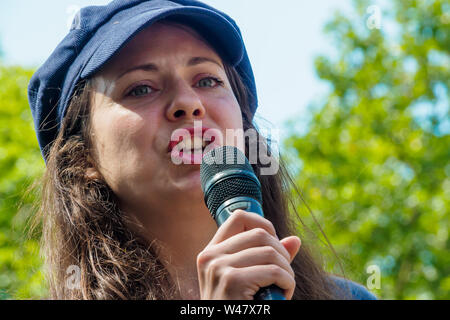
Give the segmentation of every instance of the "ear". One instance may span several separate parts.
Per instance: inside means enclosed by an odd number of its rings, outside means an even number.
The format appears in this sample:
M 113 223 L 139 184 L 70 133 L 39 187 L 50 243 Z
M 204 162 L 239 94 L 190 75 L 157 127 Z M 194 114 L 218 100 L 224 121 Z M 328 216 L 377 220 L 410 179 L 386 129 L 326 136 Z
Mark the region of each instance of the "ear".
M 85 177 L 89 180 L 97 180 L 101 179 L 101 175 L 100 174 L 97 170 L 94 165 L 94 162 L 91 156 L 89 154 L 87 161 L 88 159 L 89 166 L 86 170 Z
M 90 168 L 87 168 L 85 175 L 88 180 L 98 180 L 100 179 L 100 175 L 98 171 L 94 168 L 92 167 L 88 167 Z

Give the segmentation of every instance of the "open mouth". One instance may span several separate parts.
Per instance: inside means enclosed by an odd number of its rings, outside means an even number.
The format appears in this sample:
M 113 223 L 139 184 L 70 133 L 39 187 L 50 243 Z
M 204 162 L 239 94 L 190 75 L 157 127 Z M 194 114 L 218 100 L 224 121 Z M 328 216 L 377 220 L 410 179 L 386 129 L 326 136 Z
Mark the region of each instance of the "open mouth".
M 202 136 L 196 135 L 194 133 L 193 128 L 186 128 L 184 132 L 186 134 L 179 136 L 178 141 L 170 140 L 168 147 L 168 152 L 172 154 L 172 151 L 176 152 L 180 152 L 180 154 L 185 153 L 196 154 L 200 153 L 203 154 L 208 146 L 215 141 L 215 136 L 211 137 L 210 142 L 203 138 L 204 132 L 209 128 L 202 128 Z
M 202 138 L 198 137 L 192 137 L 192 135 L 190 139 L 183 139 L 177 144 L 173 147 L 175 148 L 181 152 L 192 153 L 203 153 L 208 145 L 213 141 L 204 141 Z

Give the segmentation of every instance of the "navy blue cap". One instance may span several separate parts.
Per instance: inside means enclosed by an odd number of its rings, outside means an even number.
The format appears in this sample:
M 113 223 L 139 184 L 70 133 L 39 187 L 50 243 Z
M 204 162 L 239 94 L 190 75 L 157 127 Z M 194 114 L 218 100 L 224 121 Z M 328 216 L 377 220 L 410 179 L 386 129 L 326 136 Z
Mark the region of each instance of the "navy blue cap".
M 34 121 L 35 128 L 42 155 L 46 161 L 49 146 L 56 137 L 77 84 L 81 80 L 90 78 L 106 63 L 135 35 L 146 27 L 157 21 L 170 16 L 181 22 L 186 23 L 200 33 L 225 61 L 234 66 L 250 92 L 250 107 L 253 115 L 257 107 L 257 96 L 254 76 L 240 30 L 232 18 L 224 13 L 201 2 L 193 0 L 115 0 L 105 6 L 90 6 L 82 8 L 74 20 L 70 31 L 47 60 L 36 72 L 32 77 L 28 87 L 28 97 Z

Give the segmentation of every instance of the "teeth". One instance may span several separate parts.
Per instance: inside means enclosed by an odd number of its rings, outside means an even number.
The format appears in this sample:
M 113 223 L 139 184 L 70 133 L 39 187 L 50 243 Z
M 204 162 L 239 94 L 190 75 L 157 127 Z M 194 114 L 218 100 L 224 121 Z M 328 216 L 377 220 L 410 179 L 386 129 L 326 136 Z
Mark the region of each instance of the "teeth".
M 202 138 L 195 136 L 197 137 L 191 137 L 191 139 L 183 140 L 177 145 L 178 150 L 190 150 L 194 149 L 195 150 L 204 148 L 207 144 Z

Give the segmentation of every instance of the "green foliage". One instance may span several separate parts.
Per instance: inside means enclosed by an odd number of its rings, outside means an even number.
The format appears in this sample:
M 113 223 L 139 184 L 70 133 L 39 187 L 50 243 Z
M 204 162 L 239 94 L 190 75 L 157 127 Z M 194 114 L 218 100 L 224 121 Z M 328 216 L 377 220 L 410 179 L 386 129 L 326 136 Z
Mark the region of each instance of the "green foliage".
M 2 59 L 4 55 L 4 53 L 2 47 L 2 43 L 0 41 L 0 63 Z
M 27 99 L 27 86 L 33 72 L 19 67 L 8 67 L 0 65 L 0 220 L 0 299 L 23 299 L 40 298 L 44 296 L 46 292 L 41 271 L 42 263 L 38 253 L 39 249 L 38 241 L 26 235 L 27 223 L 31 211 L 31 204 L 36 200 L 33 194 L 24 197 L 26 188 L 43 172 L 44 166 L 33 128 L 33 122 Z
M 319 77 L 332 86 L 324 104 L 311 107 L 312 119 L 308 133 L 304 135 L 294 133 L 285 143 L 286 148 L 294 151 L 301 161 L 301 170 L 296 181 L 305 193 L 305 198 L 343 262 L 347 277 L 365 285 L 369 275 L 366 271 L 369 265 L 378 265 L 381 271 L 381 288 L 372 290 L 379 298 L 404 299 L 450 299 L 450 255 L 449 251 L 450 193 L 450 124 L 449 120 L 450 42 L 450 6 L 444 1 L 395 0 L 387 12 L 383 12 L 381 29 L 371 29 L 365 24 L 370 15 L 366 10 L 372 4 L 367 1 L 355 1 L 356 15 L 352 18 L 337 14 L 325 29 L 334 41 L 337 54 L 332 57 L 321 56 L 316 59 L 316 70 Z M 329 271 L 340 273 L 336 265 L 329 264 Z M 297 131 L 295 121 L 290 121 L 291 130 Z

